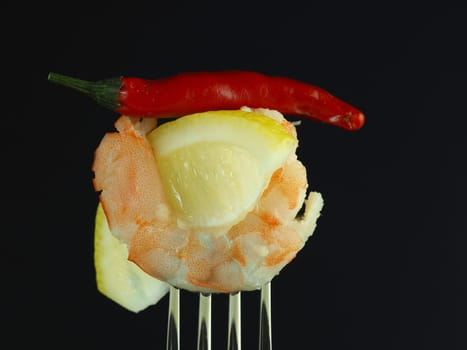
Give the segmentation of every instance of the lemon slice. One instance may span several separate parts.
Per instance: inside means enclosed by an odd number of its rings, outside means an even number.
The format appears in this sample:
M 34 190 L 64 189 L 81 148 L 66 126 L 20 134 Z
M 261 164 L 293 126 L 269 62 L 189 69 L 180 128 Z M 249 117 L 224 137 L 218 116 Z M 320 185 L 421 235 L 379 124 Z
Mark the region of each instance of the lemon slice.
M 107 222 L 104 212 L 100 204 L 97 209 L 95 222 L 94 259 L 97 287 L 100 292 L 104 295 L 125 308 L 136 313 L 150 306 L 155 304 L 168 292 L 169 288 L 168 284 L 158 280 L 147 274 L 135 264 L 127 260 L 128 255 L 128 251 L 127 247 L 111 234 Z
M 291 152 L 297 145 L 297 138 L 292 135 L 277 121 L 259 113 L 240 110 L 232 111 L 215 111 L 188 115 L 163 124 L 148 134 L 148 139 L 154 150 L 163 183 L 167 191 L 169 201 L 177 216 L 180 225 L 191 228 L 202 228 L 232 226 L 241 220 L 251 211 L 266 187 L 274 171 L 283 165 Z

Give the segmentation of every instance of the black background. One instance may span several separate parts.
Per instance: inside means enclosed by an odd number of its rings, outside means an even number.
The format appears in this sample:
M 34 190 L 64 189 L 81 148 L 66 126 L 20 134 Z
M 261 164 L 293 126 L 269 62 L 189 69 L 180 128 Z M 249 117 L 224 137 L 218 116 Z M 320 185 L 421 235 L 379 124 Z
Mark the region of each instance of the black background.
M 360 131 L 350 132 L 309 120 L 299 127 L 299 157 L 308 167 L 310 188 L 324 194 L 325 206 L 317 228 L 302 252 L 273 282 L 273 344 L 275 349 L 466 349 L 466 237 L 465 104 L 467 11 L 464 5 L 397 5 L 393 2 L 367 4 L 326 2 L 243 3 L 239 2 L 150 2 L 140 5 L 135 2 L 98 7 L 81 2 L 31 5 L 5 3 L 1 24 L 3 72 L 1 157 L 2 169 L 3 244 L 2 313 L 15 348 L 24 348 L 26 342 L 57 348 L 164 348 L 168 298 L 138 314 L 126 311 L 96 292 L 93 265 L 93 217 L 97 200 L 91 184 L 93 152 L 105 132 L 112 130 L 117 115 L 98 106 L 82 95 L 46 82 L 49 70 L 94 81 L 119 75 L 158 78 L 186 71 L 239 69 L 292 77 L 321 87 L 361 109 L 367 115 L 367 124 Z M 259 293 L 243 294 L 244 349 L 256 349 Z M 195 348 L 197 304 L 196 295 L 182 292 L 182 349 Z M 227 307 L 225 296 L 213 298 L 213 349 L 225 348 Z

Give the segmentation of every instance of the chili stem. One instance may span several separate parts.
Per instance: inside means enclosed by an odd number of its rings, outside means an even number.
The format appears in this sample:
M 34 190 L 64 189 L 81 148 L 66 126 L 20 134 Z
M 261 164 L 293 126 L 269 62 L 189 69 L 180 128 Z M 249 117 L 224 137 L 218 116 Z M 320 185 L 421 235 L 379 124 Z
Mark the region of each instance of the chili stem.
M 55 83 L 81 92 L 89 96 L 103 106 L 114 110 L 119 107 L 118 96 L 121 85 L 121 78 L 115 78 L 102 80 L 94 82 L 75 78 L 56 73 L 50 72 L 48 76 L 48 80 Z

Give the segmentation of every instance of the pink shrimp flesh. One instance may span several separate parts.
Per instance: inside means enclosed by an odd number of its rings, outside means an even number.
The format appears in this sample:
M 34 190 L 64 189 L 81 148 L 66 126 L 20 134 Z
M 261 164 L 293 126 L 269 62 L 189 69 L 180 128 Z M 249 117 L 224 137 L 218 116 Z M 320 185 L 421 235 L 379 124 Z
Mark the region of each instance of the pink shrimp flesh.
M 276 170 L 256 206 L 242 221 L 229 228 L 190 229 L 178 227 L 175 213 L 171 209 L 160 177 L 152 147 L 145 136 L 157 125 L 154 119 L 139 119 L 123 116 L 115 123 L 117 132 L 107 133 L 96 150 L 93 166 L 95 190 L 100 192 L 99 200 L 102 204 L 112 234 L 128 245 L 130 259 L 149 274 L 174 286 L 191 291 L 211 293 L 228 293 L 237 291 L 259 289 L 263 284 L 272 280 L 297 254 L 314 231 L 323 203 L 320 193 L 311 192 L 305 200 L 308 185 L 306 169 L 293 152 L 283 166 Z M 282 123 L 290 133 L 296 134 L 295 127 L 278 112 L 261 109 L 254 110 L 271 117 Z M 300 218 L 296 215 L 305 203 L 305 212 Z

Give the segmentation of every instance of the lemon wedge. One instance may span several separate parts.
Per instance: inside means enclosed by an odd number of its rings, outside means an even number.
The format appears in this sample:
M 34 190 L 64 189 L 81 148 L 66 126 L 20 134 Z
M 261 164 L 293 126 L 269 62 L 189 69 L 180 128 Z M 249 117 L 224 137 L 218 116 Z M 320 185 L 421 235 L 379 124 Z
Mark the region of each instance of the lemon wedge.
M 274 171 L 283 165 L 298 143 L 296 137 L 288 132 L 278 121 L 259 113 L 241 110 L 227 110 L 201 113 L 185 116 L 163 124 L 149 133 L 147 137 L 154 150 L 162 181 L 167 192 L 169 202 L 177 216 L 180 226 L 192 228 L 229 227 L 241 221 L 254 207 L 266 187 Z
M 110 232 L 104 212 L 100 203 L 97 209 L 95 221 L 94 256 L 94 261 L 96 276 L 97 288 L 104 295 L 128 310 L 132 311 L 136 313 L 148 307 L 157 303 L 169 290 L 169 285 L 152 277 L 139 268 L 136 264 L 127 260 L 128 254 L 127 246 L 114 237 Z

